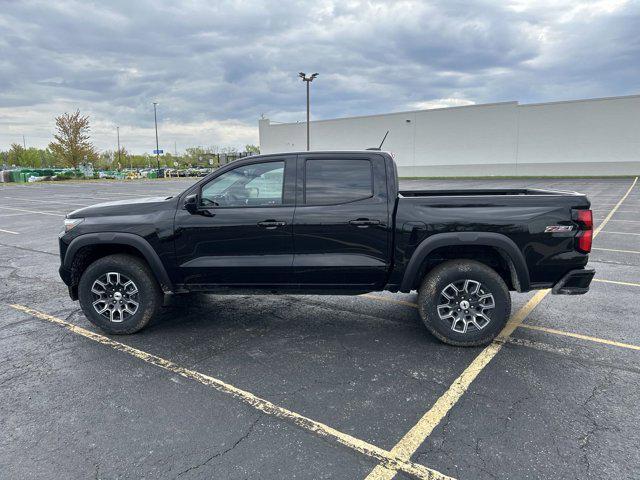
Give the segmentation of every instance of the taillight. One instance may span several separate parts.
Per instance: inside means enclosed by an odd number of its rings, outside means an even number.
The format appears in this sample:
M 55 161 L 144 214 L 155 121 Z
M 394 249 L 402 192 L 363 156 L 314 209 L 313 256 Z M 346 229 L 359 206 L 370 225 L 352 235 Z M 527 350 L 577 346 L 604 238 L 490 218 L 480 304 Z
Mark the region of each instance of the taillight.
M 577 234 L 576 238 L 577 242 L 576 248 L 583 253 L 588 253 L 591 251 L 593 236 L 593 218 L 591 210 L 574 210 L 574 220 L 580 225 L 580 229 Z
M 585 229 L 589 230 L 593 229 L 593 218 L 591 210 L 576 210 L 577 214 L 576 220 L 581 223 L 582 223 Z
M 577 242 L 577 248 L 584 253 L 589 253 L 591 250 L 593 235 L 593 230 L 586 230 L 578 233 Z

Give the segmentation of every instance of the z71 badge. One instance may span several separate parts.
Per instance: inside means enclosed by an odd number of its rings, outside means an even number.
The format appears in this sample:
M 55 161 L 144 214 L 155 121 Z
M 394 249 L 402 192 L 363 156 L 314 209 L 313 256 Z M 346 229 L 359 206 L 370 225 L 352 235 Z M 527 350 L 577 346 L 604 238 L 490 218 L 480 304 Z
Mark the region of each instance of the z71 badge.
M 573 230 L 573 226 L 569 225 L 565 226 L 566 225 L 550 225 L 552 226 L 547 226 L 545 229 L 545 233 L 551 233 L 568 232 Z

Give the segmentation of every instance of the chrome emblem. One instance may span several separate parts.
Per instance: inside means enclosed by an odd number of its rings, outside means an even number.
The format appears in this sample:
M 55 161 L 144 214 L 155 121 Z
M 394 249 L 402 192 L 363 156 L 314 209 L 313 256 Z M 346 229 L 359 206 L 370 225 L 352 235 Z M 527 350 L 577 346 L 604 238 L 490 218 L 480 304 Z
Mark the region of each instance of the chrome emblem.
M 552 226 L 547 226 L 545 229 L 545 233 L 553 233 L 568 232 L 573 230 L 573 226 L 569 225 L 550 225 Z

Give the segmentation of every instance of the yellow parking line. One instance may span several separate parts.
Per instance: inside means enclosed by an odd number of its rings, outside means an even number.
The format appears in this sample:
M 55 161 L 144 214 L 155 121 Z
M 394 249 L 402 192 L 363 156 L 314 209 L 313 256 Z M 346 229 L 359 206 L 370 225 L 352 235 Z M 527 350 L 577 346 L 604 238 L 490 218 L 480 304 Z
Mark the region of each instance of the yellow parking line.
M 542 300 L 547 294 L 549 290 L 541 290 L 534 295 L 513 317 L 507 324 L 497 338 L 480 353 L 435 403 L 391 450 L 392 454 L 400 458 L 409 459 L 440 422 L 457 402 L 480 373 L 502 348 L 505 341 L 524 319 Z M 366 478 L 366 480 L 391 480 L 397 472 L 385 465 L 377 465 Z
M 520 326 L 529 313 L 543 300 L 551 290 L 539 290 L 508 322 L 495 340 L 482 351 L 453 383 L 449 388 L 421 418 L 415 426 L 392 448 L 391 453 L 408 460 L 415 452 L 466 391 L 478 375 L 497 354 L 513 331 Z M 379 463 L 364 480 L 391 480 L 398 471 Z M 628 196 L 637 183 L 639 177 L 635 177 L 631 185 L 622 197 L 594 231 L 593 237 L 596 237 Z
M 608 251 L 612 252 L 625 253 L 640 254 L 640 251 L 631 250 L 619 249 L 604 248 L 598 247 L 592 247 L 592 250 L 603 251 Z
M 634 345 L 622 343 L 596 337 L 588 336 L 571 332 L 521 323 L 517 328 L 526 328 L 534 330 L 538 330 L 559 335 L 578 338 L 595 342 L 618 346 L 625 348 L 639 349 L 640 347 Z M 386 302 L 401 304 L 413 307 L 417 309 L 418 305 L 414 303 L 406 301 L 400 301 L 368 294 L 360 296 Z M 599 279 L 594 278 L 592 281 L 596 282 L 638 287 L 640 287 L 640 283 L 618 281 Z M 513 323 L 523 310 L 521 309 L 509 323 Z M 541 291 L 537 293 L 547 292 L 545 291 Z M 499 338 L 496 339 L 498 342 Z
M 613 284 L 629 286 L 640 287 L 640 283 L 631 282 L 617 281 L 601 279 L 594 278 L 592 281 L 596 282 Z
M 594 231 L 593 236 L 595 238 L 616 212 L 624 201 L 628 196 L 631 191 L 637 183 L 639 177 L 635 177 L 634 180 L 628 190 L 613 208 L 599 225 Z
M 220 392 L 227 394 L 264 413 L 290 422 L 303 429 L 319 437 L 331 440 L 369 457 L 373 458 L 395 471 L 402 471 L 417 478 L 433 480 L 454 480 L 437 471 L 398 456 L 388 451 L 362 440 L 337 430 L 327 425 L 276 405 L 247 391 L 238 388 L 221 380 L 199 372 L 182 367 L 168 360 L 113 340 L 105 336 L 80 327 L 57 317 L 17 304 L 12 304 L 11 307 L 35 317 L 58 325 L 72 332 L 94 341 L 135 357 L 145 362 L 215 389 Z
M 640 350 L 640 346 L 626 343 L 619 342 L 601 338 L 575 333 L 563 331 L 547 327 L 544 327 L 526 324 L 523 324 L 519 326 L 526 329 L 539 331 L 559 335 L 576 338 L 593 342 L 634 350 Z

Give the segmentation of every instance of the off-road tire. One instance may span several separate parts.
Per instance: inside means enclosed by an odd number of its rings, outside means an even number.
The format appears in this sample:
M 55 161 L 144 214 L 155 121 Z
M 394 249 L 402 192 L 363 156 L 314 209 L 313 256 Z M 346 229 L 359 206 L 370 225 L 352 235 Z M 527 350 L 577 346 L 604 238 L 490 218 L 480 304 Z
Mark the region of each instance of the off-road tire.
M 445 343 L 456 346 L 476 346 L 488 344 L 498 335 L 508 321 L 511 311 L 511 300 L 508 288 L 504 281 L 497 272 L 484 264 L 471 260 L 451 260 L 442 263 L 431 270 L 425 277 L 418 292 L 419 313 L 427 329 L 437 338 Z M 480 330 L 474 325 L 470 325 L 464 333 L 454 330 L 452 326 L 453 318 L 446 320 L 442 319 L 438 309 L 439 302 L 443 299 L 443 289 L 450 285 L 467 279 L 481 284 L 483 292 L 492 294 L 495 308 L 484 312 L 490 320 Z M 458 309 L 446 309 L 440 309 L 445 314 L 452 310 L 454 315 L 464 315 L 464 311 L 458 313 Z M 457 328 L 462 329 L 465 321 L 459 319 L 456 324 Z M 450 300 L 446 300 L 449 304 L 453 304 Z
M 78 290 L 80 305 L 87 318 L 95 325 L 105 332 L 111 334 L 130 334 L 138 332 L 145 327 L 162 306 L 162 292 L 146 262 L 134 256 L 125 254 L 114 254 L 99 259 L 92 263 L 83 273 L 79 283 Z M 137 288 L 136 300 L 138 304 L 137 310 L 131 315 L 116 323 L 99 314 L 93 304 L 94 296 L 92 289 L 95 281 L 110 272 L 116 272 L 132 280 Z

